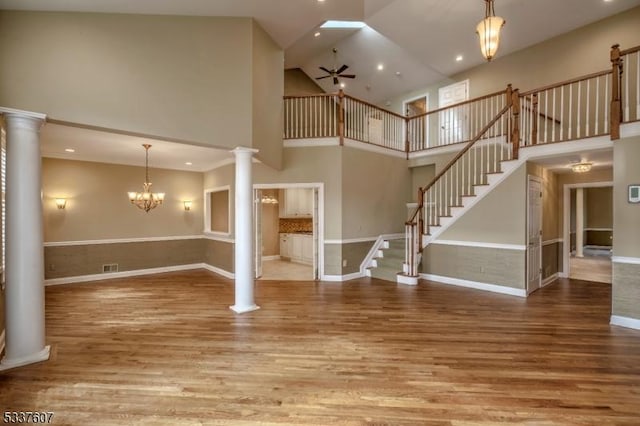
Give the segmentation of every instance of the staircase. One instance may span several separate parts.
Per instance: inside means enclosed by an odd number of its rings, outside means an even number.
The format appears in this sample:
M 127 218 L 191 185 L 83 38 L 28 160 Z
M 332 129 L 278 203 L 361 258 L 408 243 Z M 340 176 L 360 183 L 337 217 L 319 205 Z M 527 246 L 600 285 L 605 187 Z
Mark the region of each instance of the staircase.
M 405 256 L 405 239 L 395 239 L 393 240 L 386 240 L 378 251 L 377 256 L 373 259 L 372 266 L 368 267 L 366 271 L 367 276 L 384 280 L 396 282 L 398 273 L 402 273 Z

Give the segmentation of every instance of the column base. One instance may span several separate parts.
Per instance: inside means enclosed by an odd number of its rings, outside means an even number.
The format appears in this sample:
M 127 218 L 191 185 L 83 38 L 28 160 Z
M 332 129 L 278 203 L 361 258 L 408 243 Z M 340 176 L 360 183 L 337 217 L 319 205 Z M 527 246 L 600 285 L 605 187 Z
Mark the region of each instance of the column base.
M 32 354 L 18 358 L 12 359 L 3 358 L 0 364 L 0 371 L 3 371 L 31 364 L 48 360 L 50 356 L 50 347 L 48 344 L 42 351 Z
M 240 314 L 255 311 L 259 309 L 260 309 L 260 307 L 254 304 L 255 305 L 245 306 L 238 306 L 236 305 L 230 306 L 230 309 L 236 313 Z

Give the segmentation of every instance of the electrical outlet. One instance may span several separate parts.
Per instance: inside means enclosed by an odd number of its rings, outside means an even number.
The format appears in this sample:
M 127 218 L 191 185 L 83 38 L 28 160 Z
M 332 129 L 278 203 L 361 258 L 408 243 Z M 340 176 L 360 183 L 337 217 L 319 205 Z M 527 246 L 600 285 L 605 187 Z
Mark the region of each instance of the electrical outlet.
M 346 267 L 348 263 L 349 262 L 345 259 L 343 259 L 342 264 L 343 267 Z

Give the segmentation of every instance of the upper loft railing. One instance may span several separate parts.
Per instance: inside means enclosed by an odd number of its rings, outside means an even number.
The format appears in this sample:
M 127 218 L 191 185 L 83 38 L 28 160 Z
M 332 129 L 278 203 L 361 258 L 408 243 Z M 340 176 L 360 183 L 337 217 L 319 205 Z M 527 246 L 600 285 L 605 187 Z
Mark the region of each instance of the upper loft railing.
M 411 117 L 406 117 L 347 95 L 342 90 L 338 93 L 302 96 L 285 96 L 284 101 L 284 139 L 338 138 L 341 145 L 349 139 L 408 154 L 444 146 L 469 142 L 491 118 L 495 117 L 506 105 L 505 91 L 501 91 Z M 519 147 L 567 141 L 610 134 L 612 139 L 618 139 L 620 123 L 640 120 L 640 46 L 621 51 L 616 44 L 611 51 L 611 69 L 576 78 L 519 94 L 522 113 L 519 118 L 520 134 Z M 489 132 L 482 134 L 481 139 L 507 135 L 507 129 L 494 125 Z

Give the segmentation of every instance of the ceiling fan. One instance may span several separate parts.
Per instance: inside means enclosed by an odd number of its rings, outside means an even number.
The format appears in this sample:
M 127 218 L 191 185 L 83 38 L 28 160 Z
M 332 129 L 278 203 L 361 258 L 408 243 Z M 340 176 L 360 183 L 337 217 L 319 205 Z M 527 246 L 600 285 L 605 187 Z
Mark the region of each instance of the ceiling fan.
M 336 69 L 336 65 L 337 49 L 333 47 L 334 59 L 334 67 L 330 70 L 325 67 L 319 67 L 319 69 L 327 73 L 327 75 L 315 78 L 319 80 L 327 78 L 333 78 L 333 84 L 338 86 L 339 82 L 339 78 L 346 78 L 353 79 L 357 76 L 353 74 L 341 74 L 349 68 L 346 64 L 341 66 L 339 69 Z

